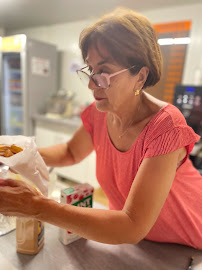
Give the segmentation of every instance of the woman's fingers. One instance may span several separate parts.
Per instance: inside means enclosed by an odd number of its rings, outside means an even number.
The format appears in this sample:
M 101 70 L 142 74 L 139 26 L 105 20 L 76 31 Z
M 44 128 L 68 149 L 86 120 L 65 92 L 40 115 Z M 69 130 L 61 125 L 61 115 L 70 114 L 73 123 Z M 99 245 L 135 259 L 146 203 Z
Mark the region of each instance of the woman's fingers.
M 10 171 L 15 174 L 18 174 L 18 172 L 17 172 L 13 169 L 9 168 L 9 172 Z
M 0 179 L 0 187 L 2 186 L 3 188 L 3 186 L 18 187 L 24 187 L 22 188 L 28 187 L 32 188 L 32 187 L 24 182 L 25 181 L 10 179 Z
M 37 190 L 35 188 L 28 184 L 23 181 L 8 179 L 4 180 L 0 180 L 0 213 L 10 216 L 34 216 L 38 214 L 38 210 L 35 207 L 35 198 L 39 196 L 41 196 Z
M 0 182 L 0 186 L 8 186 L 15 187 L 19 186 L 19 182 L 21 181 L 10 179 L 1 179 Z

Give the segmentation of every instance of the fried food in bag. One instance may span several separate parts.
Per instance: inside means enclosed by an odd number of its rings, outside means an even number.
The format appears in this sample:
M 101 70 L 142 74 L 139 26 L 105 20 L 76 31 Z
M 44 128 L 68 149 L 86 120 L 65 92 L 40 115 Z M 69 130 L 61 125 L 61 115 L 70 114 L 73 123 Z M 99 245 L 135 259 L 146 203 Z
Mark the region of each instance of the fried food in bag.
M 4 145 L 0 145 L 0 156 L 6 157 L 10 157 L 24 150 L 23 149 L 23 148 L 20 147 L 15 145 L 16 144 L 12 144 L 11 146 Z
M 16 174 L 19 174 L 25 178 L 30 181 L 46 196 L 48 195 L 49 176 L 47 168 L 45 163 L 38 151 L 35 141 L 35 137 L 28 137 L 19 135 L 17 136 L 0 136 L 0 162 L 8 166 L 11 171 Z

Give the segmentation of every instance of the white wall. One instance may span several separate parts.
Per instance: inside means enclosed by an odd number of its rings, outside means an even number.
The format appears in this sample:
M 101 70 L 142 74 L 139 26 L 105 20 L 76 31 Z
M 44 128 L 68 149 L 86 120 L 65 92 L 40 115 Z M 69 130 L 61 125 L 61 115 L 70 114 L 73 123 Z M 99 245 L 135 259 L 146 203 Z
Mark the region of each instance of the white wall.
M 60 87 L 71 90 L 78 94 L 77 99 L 83 104 L 86 102 L 90 102 L 93 100 L 90 91 L 81 84 L 75 73 L 70 71 L 70 67 L 72 63 L 77 63 L 81 66 L 81 58 L 78 46 L 79 35 L 82 29 L 94 22 L 91 20 L 87 20 L 85 21 L 81 21 L 70 23 L 54 25 L 49 26 L 25 29 L 18 31 L 10 31 L 6 33 L 7 35 L 23 33 L 32 38 L 56 44 L 61 56 L 60 75 Z M 191 44 L 188 46 L 183 77 L 183 83 L 190 84 L 194 83 L 194 74 L 201 62 L 201 70 L 202 68 L 202 18 L 201 14 L 202 8 L 202 4 L 197 4 L 195 5 L 183 6 L 149 11 L 141 12 L 149 18 L 152 23 L 175 22 L 173 21 L 191 20 L 192 24 L 190 36 L 191 38 Z
M 5 32 L 3 28 L 0 28 L 0 36 L 4 36 L 5 34 Z

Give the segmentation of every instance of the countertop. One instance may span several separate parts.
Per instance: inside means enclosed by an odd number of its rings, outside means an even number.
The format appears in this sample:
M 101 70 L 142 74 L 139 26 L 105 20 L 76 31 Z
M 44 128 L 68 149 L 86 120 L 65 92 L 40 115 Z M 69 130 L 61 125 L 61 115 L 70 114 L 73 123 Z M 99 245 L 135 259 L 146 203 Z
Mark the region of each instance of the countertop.
M 31 118 L 35 121 L 37 121 L 49 123 L 53 124 L 66 125 L 77 128 L 78 127 L 80 126 L 82 122 L 80 118 L 81 117 L 76 116 L 69 118 L 52 118 L 48 117 L 44 114 L 36 114 Z
M 28 255 L 17 253 L 15 245 L 15 231 L 1 237 L 0 238 L 0 265 L 1 267 L 5 260 L 9 265 L 11 264 L 10 268 L 0 267 L 2 270 L 12 269 L 13 270 L 65 270 L 123 270 L 186 270 L 191 256 L 194 256 L 194 270 L 202 270 L 202 251 L 196 250 L 190 247 L 173 244 L 169 244 L 157 243 L 144 240 L 137 245 L 131 244 L 113 245 L 103 244 L 88 240 L 80 239 L 66 246 L 61 243 L 58 239 L 58 228 L 49 224 L 45 224 L 45 245 L 37 255 Z
M 187 270 L 190 258 L 192 255 L 194 258 L 194 266 L 193 270 L 202 270 L 202 250 L 200 251 L 183 245 L 163 243 L 159 243 L 143 240 L 138 245 L 132 244 L 112 245 L 99 243 L 94 241 L 88 240 L 82 238 L 66 246 L 61 243 L 58 238 L 59 228 L 47 223 L 45 225 L 45 245 L 37 255 L 29 255 L 21 254 L 16 252 L 16 234 L 15 230 L 7 234 L 0 237 L 0 269 L 3 270 L 59 270 L 141 270 Z M 58 201 L 59 199 L 61 189 L 67 186 L 64 182 L 53 181 L 53 185 L 51 198 Z M 94 201 L 94 208 L 102 208 L 106 209 L 107 208 Z

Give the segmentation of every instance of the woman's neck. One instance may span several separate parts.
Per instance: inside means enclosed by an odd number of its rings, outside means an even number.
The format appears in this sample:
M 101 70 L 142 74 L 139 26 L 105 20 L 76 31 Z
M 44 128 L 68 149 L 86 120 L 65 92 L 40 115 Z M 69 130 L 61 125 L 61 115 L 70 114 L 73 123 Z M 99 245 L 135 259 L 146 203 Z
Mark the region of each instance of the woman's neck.
M 144 101 L 144 93 L 141 93 L 141 95 L 129 104 L 125 104 L 118 108 L 117 111 L 108 113 L 108 118 L 110 122 L 110 124 L 117 126 L 118 126 L 121 132 L 134 125 L 135 124 L 136 124 L 144 119 L 144 106 L 145 108 Z

